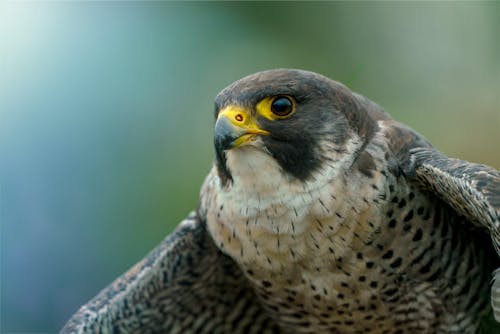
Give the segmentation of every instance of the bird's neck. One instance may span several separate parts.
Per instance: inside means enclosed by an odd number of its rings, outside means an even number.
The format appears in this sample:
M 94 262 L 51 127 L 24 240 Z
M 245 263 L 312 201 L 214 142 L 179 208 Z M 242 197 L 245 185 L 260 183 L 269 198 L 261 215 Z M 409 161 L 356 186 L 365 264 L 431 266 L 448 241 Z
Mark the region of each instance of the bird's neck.
M 362 240 L 368 240 L 374 232 L 377 221 L 372 226 L 364 223 L 360 218 L 377 216 L 373 211 L 379 208 L 366 202 L 366 198 L 377 197 L 377 190 L 370 186 L 365 189 L 342 171 L 327 167 L 316 174 L 314 180 L 307 184 L 293 184 L 282 175 L 273 175 L 269 172 L 270 178 L 263 177 L 264 169 L 258 170 L 252 163 L 239 159 L 239 163 L 246 164 L 246 177 L 242 178 L 234 172 L 231 188 L 214 191 L 212 202 L 207 212 L 207 223 L 212 236 L 219 247 L 243 267 L 255 271 L 260 271 L 266 274 L 273 272 L 285 273 L 290 270 L 298 270 L 302 266 L 315 266 L 320 261 L 334 262 L 336 257 L 342 257 L 344 252 L 352 252 L 362 247 Z M 260 162 L 259 169 L 274 160 Z M 256 173 L 254 178 L 247 177 L 251 173 Z M 269 167 L 270 172 L 277 169 Z M 219 183 L 214 181 L 214 187 Z

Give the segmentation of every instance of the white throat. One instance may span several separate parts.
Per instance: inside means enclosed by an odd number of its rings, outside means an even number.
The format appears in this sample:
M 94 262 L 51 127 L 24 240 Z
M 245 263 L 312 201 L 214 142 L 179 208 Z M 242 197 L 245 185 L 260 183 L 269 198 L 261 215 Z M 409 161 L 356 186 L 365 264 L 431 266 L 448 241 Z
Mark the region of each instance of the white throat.
M 207 179 L 206 188 L 212 190 L 210 203 L 206 205 L 208 227 L 218 246 L 240 264 L 256 262 L 265 265 L 266 258 L 279 254 L 287 257 L 290 261 L 315 255 L 311 248 L 311 244 L 316 239 L 311 236 L 311 224 L 317 224 L 318 220 L 328 221 L 333 226 L 325 233 L 333 235 L 342 228 L 342 224 L 332 223 L 340 218 L 336 215 L 345 216 L 354 203 L 344 197 L 347 192 L 346 187 L 356 186 L 345 182 L 345 170 L 352 165 L 353 153 L 360 145 L 359 137 L 354 137 L 344 146 L 345 150 L 341 152 L 334 150 L 333 144 L 324 143 L 322 147 L 331 159 L 327 161 L 306 181 L 296 179 L 284 172 L 272 156 L 263 151 L 251 146 L 244 146 L 226 152 L 227 166 L 232 176 L 232 184 L 222 188 L 214 170 L 213 177 Z M 318 234 L 318 240 L 326 236 Z M 296 250 L 297 254 L 293 254 L 290 249 Z M 288 261 L 281 261 L 284 265 Z

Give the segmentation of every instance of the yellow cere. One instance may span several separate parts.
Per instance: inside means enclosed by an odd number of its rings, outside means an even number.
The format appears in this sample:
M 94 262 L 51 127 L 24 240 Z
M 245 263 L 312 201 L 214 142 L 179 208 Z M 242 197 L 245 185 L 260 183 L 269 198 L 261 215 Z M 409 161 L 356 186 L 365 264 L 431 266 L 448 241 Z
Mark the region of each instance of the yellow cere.
M 234 141 L 233 145 L 236 147 L 253 140 L 255 135 L 268 135 L 269 132 L 260 128 L 257 124 L 255 119 L 247 109 L 238 106 L 230 105 L 221 110 L 218 115 L 218 119 L 225 117 L 234 127 L 235 132 L 241 133 L 241 136 Z
M 245 109 L 241 107 L 233 105 L 229 105 L 220 111 L 218 115 L 218 119 L 224 117 L 228 119 L 232 124 L 236 126 L 245 128 L 249 126 L 251 121 L 251 117 L 249 112 Z

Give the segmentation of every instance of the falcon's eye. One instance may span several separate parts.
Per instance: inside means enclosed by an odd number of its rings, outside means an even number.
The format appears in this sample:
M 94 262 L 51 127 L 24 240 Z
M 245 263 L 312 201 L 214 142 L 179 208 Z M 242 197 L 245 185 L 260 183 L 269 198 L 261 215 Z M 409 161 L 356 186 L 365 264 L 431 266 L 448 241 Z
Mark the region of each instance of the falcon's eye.
M 290 98 L 285 96 L 277 96 L 272 102 L 270 108 L 272 112 L 273 113 L 278 116 L 283 117 L 288 115 L 291 114 L 294 109 L 294 105 Z
M 262 116 L 270 120 L 276 120 L 285 119 L 291 116 L 295 111 L 296 107 L 296 103 L 292 97 L 285 95 L 279 95 L 273 96 L 266 97 L 259 102 L 256 106 L 257 113 Z

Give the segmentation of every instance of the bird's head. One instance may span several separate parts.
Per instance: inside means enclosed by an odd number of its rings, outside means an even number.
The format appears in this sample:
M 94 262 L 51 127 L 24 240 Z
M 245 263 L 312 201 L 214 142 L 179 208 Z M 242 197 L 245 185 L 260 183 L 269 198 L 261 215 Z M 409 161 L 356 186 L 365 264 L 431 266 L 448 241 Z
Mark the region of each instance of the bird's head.
M 216 163 L 222 186 L 232 183 L 234 174 L 241 174 L 240 165 L 236 162 L 244 157 L 248 162 L 267 155 L 281 174 L 294 181 L 305 181 L 314 177 L 314 173 L 322 168 L 323 164 L 335 164 L 356 149 L 353 145 L 360 146 L 372 135 L 374 124 L 366 115 L 365 100 L 352 92 L 343 85 L 318 74 L 300 70 L 279 69 L 261 72 L 245 77 L 228 86 L 217 95 L 215 102 L 215 135 Z M 260 168 L 259 164 L 254 164 L 251 168 Z

